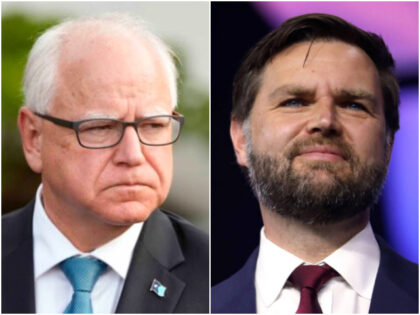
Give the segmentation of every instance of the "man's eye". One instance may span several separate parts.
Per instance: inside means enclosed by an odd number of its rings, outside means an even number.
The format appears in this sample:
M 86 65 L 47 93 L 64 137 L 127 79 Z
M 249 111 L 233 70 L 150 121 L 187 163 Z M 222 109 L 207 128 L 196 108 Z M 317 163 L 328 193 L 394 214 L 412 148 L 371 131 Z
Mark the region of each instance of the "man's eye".
M 144 124 L 140 127 L 143 129 L 159 129 L 165 127 L 165 125 L 161 123 L 146 123 L 148 124 Z
M 90 129 L 97 130 L 106 130 L 113 129 L 113 125 L 97 125 L 99 126 L 90 127 Z
M 163 129 L 169 126 L 171 119 L 166 117 L 158 117 L 160 118 L 148 119 L 144 121 L 144 122 L 139 125 L 139 128 L 143 130 L 158 130 Z
M 363 105 L 357 102 L 347 102 L 349 103 L 345 103 L 344 106 L 346 108 L 357 111 L 366 111 L 366 107 Z
M 284 101 L 279 105 L 282 107 L 300 107 L 305 105 L 305 101 L 301 99 L 289 99 L 285 101 Z
M 116 128 L 116 124 L 114 123 L 86 123 L 80 126 L 80 131 L 83 132 L 102 132 L 112 130 Z

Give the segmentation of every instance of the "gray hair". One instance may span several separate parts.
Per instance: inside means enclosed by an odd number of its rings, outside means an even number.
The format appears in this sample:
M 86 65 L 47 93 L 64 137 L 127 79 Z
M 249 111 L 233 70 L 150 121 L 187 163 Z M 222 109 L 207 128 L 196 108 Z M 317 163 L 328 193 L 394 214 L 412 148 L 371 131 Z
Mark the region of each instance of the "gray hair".
M 56 78 L 58 71 L 59 60 L 63 39 L 69 33 L 75 28 L 93 26 L 100 30 L 105 26 L 113 28 L 118 31 L 128 32 L 134 35 L 134 37 L 142 40 L 146 40 L 155 50 L 162 62 L 169 80 L 169 86 L 173 108 L 175 108 L 177 101 L 177 79 L 178 75 L 174 61 L 175 55 L 167 45 L 154 34 L 148 30 L 143 22 L 126 14 L 114 13 L 95 17 L 85 17 L 68 20 L 61 23 L 48 29 L 38 38 L 30 51 L 24 74 L 23 87 L 23 92 L 25 100 L 25 105 L 37 112 L 45 114 L 49 110 L 57 87 Z

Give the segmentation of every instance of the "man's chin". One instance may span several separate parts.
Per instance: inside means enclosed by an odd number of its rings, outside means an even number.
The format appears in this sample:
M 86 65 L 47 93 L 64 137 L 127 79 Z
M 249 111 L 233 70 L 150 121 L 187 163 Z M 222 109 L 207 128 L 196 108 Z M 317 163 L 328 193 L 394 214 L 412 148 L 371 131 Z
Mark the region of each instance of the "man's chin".
M 97 214 L 101 217 L 101 219 L 111 225 L 118 226 L 129 226 L 133 224 L 143 222 L 147 220 L 157 207 L 156 203 L 144 203 L 137 201 L 124 201 L 126 202 L 109 203 L 106 209 L 102 208 L 97 210 Z
M 334 178 L 339 178 L 344 179 L 351 174 L 351 169 L 349 165 L 346 161 L 338 162 L 314 161 L 305 161 L 307 162 L 294 161 L 292 165 L 292 169 L 295 174 L 304 178 L 311 178 L 316 181 L 321 180 L 319 181 L 330 180 L 334 180 Z

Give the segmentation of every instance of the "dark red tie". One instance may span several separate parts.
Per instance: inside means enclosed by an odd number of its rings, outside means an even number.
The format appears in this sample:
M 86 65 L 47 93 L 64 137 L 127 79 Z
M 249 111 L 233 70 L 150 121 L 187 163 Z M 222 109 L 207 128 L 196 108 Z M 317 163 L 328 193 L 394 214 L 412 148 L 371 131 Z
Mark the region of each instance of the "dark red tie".
M 318 292 L 323 285 L 332 278 L 338 275 L 337 272 L 327 265 L 320 266 L 314 265 L 302 265 L 294 270 L 289 279 L 295 287 L 299 289 L 301 294 L 299 306 L 296 312 L 297 314 L 308 313 L 322 313 L 317 297 Z

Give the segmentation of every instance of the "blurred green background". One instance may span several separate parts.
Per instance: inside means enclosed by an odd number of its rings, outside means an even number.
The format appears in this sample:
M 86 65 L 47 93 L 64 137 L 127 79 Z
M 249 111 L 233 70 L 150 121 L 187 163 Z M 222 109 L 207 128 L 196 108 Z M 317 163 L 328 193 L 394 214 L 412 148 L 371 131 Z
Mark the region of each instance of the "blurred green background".
M 29 51 L 37 37 L 47 28 L 59 22 L 61 19 L 79 15 L 97 14 L 102 12 L 128 12 L 132 15 L 137 16 L 149 23 L 149 27 L 171 47 L 179 58 L 178 67 L 180 78 L 178 85 L 179 96 L 178 109 L 187 119 L 180 139 L 174 146 L 175 163 L 174 168 L 174 179 L 170 195 L 163 207 L 182 215 L 208 232 L 209 212 L 209 103 L 208 78 L 209 56 L 208 3 L 123 3 L 100 3 L 30 2 L 2 3 L 2 208 L 3 214 L 23 206 L 34 197 L 36 189 L 40 182 L 40 176 L 29 169 L 24 158 L 16 122 L 18 111 L 23 102 L 21 87 L 24 68 Z M 177 23 L 177 27 L 173 28 L 171 23 Z M 200 25 L 196 24 L 199 17 Z M 154 22 L 164 20 L 164 23 Z M 207 42 L 207 47 L 201 46 Z M 159 29 L 157 23 L 161 24 Z

